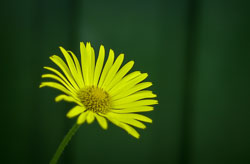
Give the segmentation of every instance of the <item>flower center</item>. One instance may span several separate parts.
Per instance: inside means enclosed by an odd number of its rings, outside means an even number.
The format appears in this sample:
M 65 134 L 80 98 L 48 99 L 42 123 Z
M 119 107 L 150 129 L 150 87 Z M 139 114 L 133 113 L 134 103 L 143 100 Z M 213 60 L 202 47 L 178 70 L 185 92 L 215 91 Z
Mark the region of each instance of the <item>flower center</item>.
M 96 113 L 100 112 L 101 113 L 105 114 L 108 110 L 110 107 L 110 98 L 109 94 L 105 91 L 103 89 L 92 86 L 90 87 L 85 88 L 81 89 L 78 93 L 78 96 L 80 100 L 86 108 L 88 110 L 90 110 Z

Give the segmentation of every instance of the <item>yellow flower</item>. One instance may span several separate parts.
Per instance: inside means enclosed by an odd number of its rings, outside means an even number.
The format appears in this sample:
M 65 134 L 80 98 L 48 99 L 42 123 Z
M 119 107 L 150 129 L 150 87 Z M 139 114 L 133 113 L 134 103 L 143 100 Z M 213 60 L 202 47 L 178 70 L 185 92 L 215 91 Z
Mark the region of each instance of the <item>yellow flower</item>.
M 63 74 L 51 67 L 43 67 L 55 74 L 43 74 L 41 78 L 50 78 L 58 82 L 42 82 L 39 88 L 46 86 L 54 88 L 65 93 L 60 95 L 55 98 L 56 103 L 62 100 L 78 104 L 67 113 L 67 118 L 72 118 L 78 115 L 77 124 L 82 124 L 86 121 L 90 124 L 96 119 L 101 127 L 106 130 L 108 126 L 107 120 L 122 128 L 134 137 L 139 138 L 139 133 L 131 126 L 144 129 L 146 126 L 140 121 L 152 123 L 151 119 L 145 116 L 136 113 L 141 112 L 151 111 L 154 109 L 151 105 L 158 104 L 157 100 L 151 99 L 157 97 L 150 90 L 142 90 L 149 87 L 153 84 L 150 82 L 142 82 L 148 75 L 147 73 L 143 73 L 136 71 L 128 74 L 135 62 L 131 61 L 121 67 L 124 58 L 124 54 L 120 54 L 115 61 L 114 51 L 110 50 L 106 63 L 104 62 L 105 54 L 104 46 L 100 46 L 99 54 L 96 62 L 95 59 L 95 53 L 90 43 L 86 43 L 86 47 L 83 42 L 80 43 L 81 61 L 81 65 L 73 52 L 67 51 L 61 47 L 60 48 L 66 60 L 66 64 L 60 57 L 54 55 L 49 58 L 62 70 Z

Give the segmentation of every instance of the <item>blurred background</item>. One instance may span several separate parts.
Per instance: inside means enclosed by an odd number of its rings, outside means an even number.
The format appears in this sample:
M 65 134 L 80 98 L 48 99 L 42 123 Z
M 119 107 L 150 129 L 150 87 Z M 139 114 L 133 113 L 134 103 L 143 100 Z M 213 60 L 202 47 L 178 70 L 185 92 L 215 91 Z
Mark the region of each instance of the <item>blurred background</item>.
M 49 59 L 52 54 L 62 55 L 58 47 L 61 46 L 72 51 L 79 56 L 80 41 L 90 41 L 97 53 L 101 44 L 105 46 L 106 53 L 111 47 L 117 56 L 121 53 L 125 53 L 125 61 L 135 60 L 134 71 L 138 70 L 149 73 L 147 80 L 153 82 L 151 89 L 158 95 L 159 105 L 155 106 L 155 110 L 145 114 L 153 119 L 153 124 L 149 124 L 146 130 L 138 130 L 142 137 L 138 141 L 121 129 L 110 123 L 107 131 L 102 130 L 96 122 L 90 125 L 84 124 L 70 142 L 59 162 L 63 164 L 102 163 L 136 164 L 141 163 L 194 164 L 239 164 L 250 163 L 250 24 L 250 1 L 245 0 L 185 0 L 125 1 L 109 0 L 105 1 L 67 0 L 36 0 L 14 1 L 2 1 L 0 13 L 1 19 L 1 120 L 1 148 L 0 163 L 31 163 L 38 164 L 48 163 L 62 139 L 74 123 L 76 119 L 67 119 L 65 116 L 68 110 L 75 105 L 63 102 L 55 103 L 53 98 L 61 92 L 50 88 L 39 89 L 38 87 L 42 80 L 41 75 L 47 72 L 41 67 L 46 66 L 57 68 Z

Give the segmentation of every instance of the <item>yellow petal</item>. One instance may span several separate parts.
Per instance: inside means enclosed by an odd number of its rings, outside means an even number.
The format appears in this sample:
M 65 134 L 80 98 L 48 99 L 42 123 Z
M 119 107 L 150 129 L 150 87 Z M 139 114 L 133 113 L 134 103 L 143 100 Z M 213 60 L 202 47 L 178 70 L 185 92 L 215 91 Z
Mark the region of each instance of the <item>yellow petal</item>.
M 107 120 L 103 117 L 98 115 L 98 114 L 95 113 L 95 116 L 100 126 L 105 130 L 108 128 Z
M 62 94 L 63 95 L 58 95 L 55 99 L 56 102 L 62 101 L 63 100 L 69 102 L 74 102 L 81 106 L 83 106 L 83 105 L 78 98 L 74 98 L 71 96 L 64 95 Z
M 128 125 L 117 120 L 110 117 L 107 117 L 112 123 L 119 127 L 120 127 L 126 131 L 131 135 L 136 138 L 139 139 L 140 135 L 139 134 L 135 129 Z
M 134 65 L 134 61 L 131 61 L 129 62 L 123 66 L 115 76 L 111 83 L 110 83 L 105 87 L 107 91 L 108 90 L 110 89 L 119 82 L 129 71 L 133 66 Z
M 82 71 L 84 82 L 86 86 L 89 86 L 89 80 L 88 69 L 87 65 L 88 67 L 88 55 L 86 49 L 86 48 L 83 42 L 81 42 L 80 45 L 81 59 Z
M 132 117 L 127 117 L 126 114 L 120 114 L 109 112 L 107 115 L 113 118 L 114 119 L 115 119 L 124 123 L 125 123 L 129 124 L 138 128 L 145 129 L 146 127 L 144 124 L 136 120 L 131 118 Z
M 70 82 L 77 91 L 79 88 L 74 79 L 72 75 L 72 74 L 67 66 L 61 58 L 55 55 L 51 56 L 50 58 L 57 66 L 58 64 L 58 66 L 64 73 Z
M 141 121 L 147 122 L 148 123 L 152 123 L 152 119 L 149 118 L 143 115 L 139 114 L 122 114 L 123 116 L 128 118 L 135 119 Z
M 100 47 L 98 59 L 97 59 L 95 71 L 94 76 L 94 86 L 97 86 L 99 80 L 103 65 L 105 56 L 105 53 L 104 46 L 101 45 Z
M 49 67 L 45 67 L 43 68 L 53 72 L 57 75 L 70 87 L 72 87 L 70 88 L 76 92 L 75 88 L 71 85 L 73 84 L 70 84 L 70 83 L 60 72 L 53 68 Z
M 93 84 L 94 69 L 95 61 L 94 53 L 93 48 L 92 48 L 90 43 L 88 42 L 87 41 L 86 48 L 86 54 L 87 52 L 86 57 L 86 68 L 85 66 L 87 73 L 87 78 L 89 79 L 85 79 L 89 81 L 88 82 L 86 85 L 88 86 L 92 86 Z
M 65 86 L 68 90 L 76 95 L 76 91 L 75 90 L 72 86 L 73 85 L 69 85 L 65 83 L 62 79 L 55 75 L 51 74 L 44 74 L 43 73 L 42 78 L 50 78 L 56 80 Z
M 95 53 L 93 48 L 91 46 L 91 65 L 90 72 L 91 78 L 90 85 L 93 86 L 94 84 L 93 80 L 94 81 L 95 64 Z
M 124 54 L 120 54 L 117 58 L 113 65 L 110 69 L 108 73 L 102 86 L 102 88 L 106 89 L 105 87 L 111 82 L 116 74 L 122 63 L 124 58 Z
M 110 90 L 112 91 L 109 92 L 111 96 L 121 93 L 125 90 L 127 90 L 131 88 L 145 79 L 147 79 L 145 78 L 149 75 L 146 73 L 144 73 L 132 79 L 128 82 L 126 83 L 120 84 L 119 88 L 114 91 Z
M 112 89 L 108 90 L 111 97 L 112 97 L 116 94 L 115 93 L 122 89 L 123 86 L 133 79 L 141 75 L 142 74 L 138 71 L 134 71 L 136 72 L 133 72 L 124 77 L 121 81 L 116 84 Z
M 114 113 L 126 113 L 141 112 L 145 112 L 154 110 L 154 108 L 150 106 L 140 106 L 138 107 L 131 108 L 119 109 L 113 109 L 109 110 L 112 111 Z
M 127 90 L 123 90 L 123 92 L 116 95 L 112 97 L 112 100 L 116 100 L 130 95 L 138 91 L 142 90 L 151 86 L 152 86 L 152 83 L 150 82 L 143 82 L 141 83 L 140 83 L 131 88 Z
M 46 86 L 54 88 L 59 90 L 69 95 L 73 96 L 75 95 L 71 93 L 73 92 L 71 92 L 64 87 L 60 84 L 55 82 L 42 82 L 40 86 L 39 87 L 41 88 Z
M 83 88 L 84 87 L 84 83 L 82 73 L 80 64 L 77 58 L 73 52 L 72 51 L 68 51 L 72 56 L 73 57 L 77 72 L 77 75 L 79 79 L 78 83 L 79 83 L 80 88 Z
M 91 111 L 90 111 L 87 116 L 87 123 L 89 124 L 93 122 L 95 117 L 94 118 L 94 113 Z
M 105 65 L 102 73 L 101 76 L 99 83 L 98 82 L 98 87 L 101 87 L 106 77 L 106 76 L 112 65 L 114 60 L 114 52 L 111 48 L 109 54 L 107 61 Z
M 90 111 L 88 111 L 83 113 L 78 117 L 77 121 L 77 125 L 78 123 L 79 125 L 84 123 L 86 121 L 86 117 L 89 112 Z
M 73 61 L 71 57 L 68 53 L 63 47 L 59 47 L 63 54 L 66 60 L 69 67 L 70 71 L 71 72 L 73 77 L 74 77 L 74 79 L 80 87 L 84 87 L 79 84 L 82 84 L 81 81 L 82 80 L 78 74 L 77 70 L 76 69 L 75 63 Z
M 139 107 L 137 106 L 151 105 L 158 104 L 158 101 L 157 100 L 153 100 L 149 99 L 150 100 L 141 100 L 126 104 L 118 105 L 112 105 L 112 108 L 119 109 L 126 108 Z
M 112 102 L 113 105 L 120 105 L 129 103 L 139 100 L 148 98 L 152 98 L 156 97 L 156 94 L 153 94 L 152 91 L 148 91 L 144 90 L 146 91 L 141 91 L 131 95 L 124 98 L 113 101 Z
M 78 115 L 86 110 L 86 108 L 82 106 L 76 106 L 70 110 L 67 114 L 68 119 L 69 118 L 72 118 Z

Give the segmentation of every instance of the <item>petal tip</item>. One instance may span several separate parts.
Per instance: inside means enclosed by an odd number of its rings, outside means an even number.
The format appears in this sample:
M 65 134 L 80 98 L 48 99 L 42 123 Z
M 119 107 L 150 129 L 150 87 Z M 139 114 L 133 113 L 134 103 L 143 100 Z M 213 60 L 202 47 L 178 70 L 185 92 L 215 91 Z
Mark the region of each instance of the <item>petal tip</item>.
M 131 63 L 131 65 L 134 65 L 135 61 L 133 60 L 128 63 Z
M 114 55 L 114 51 L 111 49 L 110 48 L 109 55 Z
M 68 112 L 66 115 L 66 117 L 71 118 L 72 118 Z
M 137 139 L 141 138 L 140 137 L 139 133 L 138 135 L 134 135 L 135 138 Z
M 56 55 L 53 55 L 49 57 L 52 61 L 54 57 L 55 59 Z
M 62 98 L 57 96 L 55 99 L 55 102 L 58 102 L 62 100 Z
M 85 49 L 86 48 L 84 42 L 80 42 L 80 47 L 81 49 Z
M 40 88 L 44 87 L 44 85 L 42 84 L 40 84 L 39 87 Z
M 80 125 L 84 123 L 85 122 L 81 122 L 77 120 L 77 124 Z
M 108 126 L 102 127 L 105 131 L 106 130 L 108 129 Z
M 152 94 L 153 98 L 157 97 L 157 95 L 153 93 Z

